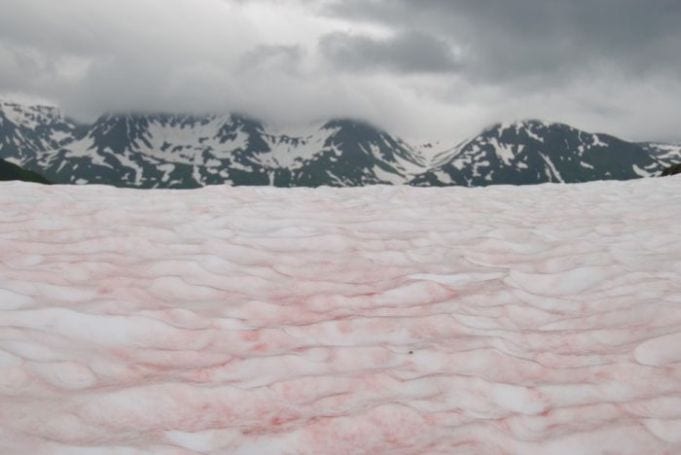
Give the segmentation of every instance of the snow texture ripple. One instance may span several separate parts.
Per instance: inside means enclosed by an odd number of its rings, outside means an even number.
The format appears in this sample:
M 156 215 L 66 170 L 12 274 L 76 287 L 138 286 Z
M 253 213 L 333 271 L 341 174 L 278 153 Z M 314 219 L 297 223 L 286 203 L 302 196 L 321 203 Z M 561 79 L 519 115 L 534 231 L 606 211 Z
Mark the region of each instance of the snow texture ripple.
M 339 189 L 207 188 L 188 192 L 123 190 L 96 186 L 70 187 L 7 183 L 0 188 L 0 453 L 64 454 L 209 453 L 265 454 L 454 453 L 497 454 L 647 454 L 681 454 L 681 177 L 640 181 L 477 189 L 385 187 Z

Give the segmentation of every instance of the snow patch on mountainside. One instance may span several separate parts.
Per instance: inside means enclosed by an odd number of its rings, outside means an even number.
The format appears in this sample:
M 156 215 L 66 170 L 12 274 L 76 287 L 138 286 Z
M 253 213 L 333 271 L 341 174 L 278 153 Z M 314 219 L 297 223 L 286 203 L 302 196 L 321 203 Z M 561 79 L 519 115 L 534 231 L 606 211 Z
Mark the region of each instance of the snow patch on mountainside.
M 605 147 L 609 145 L 607 143 L 602 141 L 598 135 L 594 134 L 595 135 L 592 135 L 593 140 L 592 145 L 594 147 L 600 147 L 598 146 Z
M 565 183 L 553 162 L 552 162 L 550 158 L 543 154 L 539 154 L 548 166 L 551 172 L 550 179 L 550 181 L 554 181 L 555 177 L 555 181 L 561 183 Z
M 325 150 L 335 150 L 327 144 L 329 138 L 336 134 L 341 129 L 337 127 L 325 128 L 323 123 L 317 123 L 304 128 L 298 128 L 285 132 L 281 129 L 275 130 L 265 136 L 265 140 L 272 152 L 259 156 L 258 161 L 264 165 L 279 168 L 298 169 L 304 166 L 305 162 L 312 159 L 321 152 Z
M 498 139 L 493 138 L 488 141 L 494 148 L 496 154 L 501 160 L 505 165 L 510 165 L 512 162 L 515 156 L 512 145 L 500 143 Z
M 529 127 L 526 131 L 528 136 L 535 141 L 543 143 L 545 139 L 536 133 L 530 128 Z
M 654 175 L 654 173 L 650 172 L 647 171 L 641 168 L 636 165 L 634 165 L 633 168 L 635 173 L 639 176 L 643 178 L 650 177 Z

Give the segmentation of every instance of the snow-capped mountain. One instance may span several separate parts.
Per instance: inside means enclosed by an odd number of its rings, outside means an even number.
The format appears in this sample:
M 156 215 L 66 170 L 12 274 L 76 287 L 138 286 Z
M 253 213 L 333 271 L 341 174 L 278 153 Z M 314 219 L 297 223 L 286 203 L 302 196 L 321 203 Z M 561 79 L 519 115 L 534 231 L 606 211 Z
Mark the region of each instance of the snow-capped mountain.
M 567 183 L 615 179 L 621 180 L 658 175 L 664 169 L 681 161 L 681 146 L 652 143 L 630 143 L 608 135 L 587 133 L 563 124 L 528 121 L 496 125 L 444 152 L 434 153 L 441 146 L 435 142 L 413 147 L 392 134 L 360 121 L 339 118 L 300 130 L 283 130 L 274 128 L 254 119 L 237 115 L 202 115 L 141 114 L 105 115 L 90 125 L 81 125 L 63 116 L 57 108 L 0 102 L 0 157 L 44 176 L 54 183 L 96 183 L 139 188 L 193 188 L 213 184 L 295 186 L 360 186 L 374 184 L 411 184 L 419 186 L 517 184 L 560 182 Z M 425 155 L 435 157 L 430 164 L 426 163 Z
M 461 143 L 452 149 L 436 156 L 430 169 L 413 180 L 412 184 L 420 186 L 442 186 L 446 185 L 485 186 L 495 184 L 530 184 L 551 182 L 572 183 L 600 180 L 624 180 L 657 175 L 672 163 L 681 161 L 681 146 L 627 142 L 609 135 L 588 133 L 560 123 L 546 123 L 534 120 L 509 124 L 499 124 L 487 129 L 477 136 Z
M 418 152 L 402 141 L 368 124 L 351 120 L 335 120 L 313 126 L 304 131 L 284 132 L 272 129 L 256 120 L 236 115 L 104 115 L 90 126 L 80 126 L 64 117 L 56 109 L 39 106 L 23 106 L 5 103 L 0 106 L 0 156 L 33 170 L 40 172 L 52 181 L 60 183 L 97 183 L 146 188 L 192 188 L 212 184 L 298 186 L 357 186 L 369 184 L 404 184 L 414 175 L 424 170 L 424 161 Z

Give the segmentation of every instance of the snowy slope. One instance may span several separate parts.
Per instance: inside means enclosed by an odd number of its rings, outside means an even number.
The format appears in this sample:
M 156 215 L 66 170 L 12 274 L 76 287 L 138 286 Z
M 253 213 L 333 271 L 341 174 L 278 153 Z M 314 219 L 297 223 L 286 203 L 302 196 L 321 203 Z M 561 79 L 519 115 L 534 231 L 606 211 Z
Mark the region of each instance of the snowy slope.
M 656 454 L 681 452 L 681 196 L 681 177 L 632 181 L 522 187 L 446 188 L 379 187 L 348 189 L 209 188 L 187 192 L 127 190 L 96 186 L 43 186 L 21 183 L 0 185 L 0 452 L 42 454 L 178 453 L 301 454 L 391 453 Z

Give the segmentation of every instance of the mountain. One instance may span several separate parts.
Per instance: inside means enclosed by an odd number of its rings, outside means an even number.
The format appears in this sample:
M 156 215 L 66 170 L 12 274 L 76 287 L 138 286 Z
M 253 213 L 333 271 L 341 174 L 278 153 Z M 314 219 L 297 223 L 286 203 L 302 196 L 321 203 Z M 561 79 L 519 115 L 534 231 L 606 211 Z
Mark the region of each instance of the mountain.
M 633 143 L 624 141 L 609 135 L 588 133 L 564 124 L 531 120 L 509 124 L 497 124 L 487 129 L 477 136 L 460 144 L 454 148 L 436 156 L 429 170 L 415 177 L 411 183 L 417 186 L 444 186 L 448 185 L 485 186 L 496 184 L 534 184 L 551 182 L 574 183 L 598 180 L 626 180 L 656 175 L 674 162 L 681 161 L 681 147 L 648 143 Z
M 0 159 L 7 159 L 56 183 L 92 183 L 139 188 L 195 188 L 211 184 L 294 186 L 360 186 L 376 184 L 411 184 L 417 186 L 528 184 L 551 182 L 569 183 L 613 179 L 623 180 L 652 176 L 681 161 L 681 146 L 663 144 L 626 142 L 609 135 L 587 133 L 563 124 L 542 122 L 535 120 L 496 125 L 451 149 L 437 154 L 430 164 L 425 157 L 441 147 L 435 142 L 414 147 L 385 131 L 364 122 L 348 119 L 337 119 L 313 125 L 301 130 L 280 130 L 243 115 L 110 114 L 102 116 L 90 125 L 82 125 L 64 116 L 54 107 L 24 105 L 0 102 Z
M 212 184 L 296 186 L 358 186 L 372 184 L 401 184 L 425 169 L 425 161 L 415 149 L 384 131 L 359 121 L 340 119 L 319 124 L 302 131 L 279 131 L 268 127 L 259 121 L 238 115 L 170 115 L 162 114 L 104 115 L 91 125 L 83 126 L 63 117 L 56 109 L 39 106 L 23 106 L 5 103 L 0 106 L 0 158 L 11 158 L 29 169 L 40 171 L 55 183 L 96 183 L 145 188 L 194 188 Z
M 29 171 L 27 171 L 16 165 L 1 159 L 0 160 L 0 181 L 10 181 L 14 180 L 38 183 L 48 184 L 49 182 L 39 174 Z

